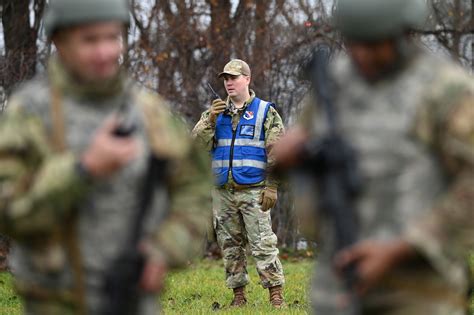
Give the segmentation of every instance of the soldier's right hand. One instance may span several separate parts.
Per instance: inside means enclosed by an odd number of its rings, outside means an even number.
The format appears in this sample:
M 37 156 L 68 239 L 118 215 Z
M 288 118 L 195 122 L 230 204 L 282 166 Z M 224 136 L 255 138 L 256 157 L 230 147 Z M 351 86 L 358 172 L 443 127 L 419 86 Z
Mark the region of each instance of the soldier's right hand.
M 133 137 L 118 137 L 113 134 L 113 132 L 117 127 L 117 118 L 111 118 L 106 121 L 101 128 L 96 131 L 91 142 L 81 158 L 81 162 L 83 166 L 91 176 L 98 178 L 105 178 L 112 175 L 124 167 L 138 155 L 139 151 L 139 145 L 137 139 Z
M 340 274 L 343 274 L 343 270 L 353 264 L 356 266 L 357 280 L 355 289 L 359 295 L 364 295 L 379 284 L 391 271 L 395 270 L 398 265 L 410 259 L 414 258 L 417 254 L 415 248 L 409 243 L 401 238 L 388 241 L 364 240 L 336 254 L 334 261 L 336 269 Z
M 211 105 L 209 119 L 212 124 L 214 124 L 218 115 L 223 112 L 224 112 L 227 107 L 226 102 L 220 99 L 215 99 L 212 103 Z

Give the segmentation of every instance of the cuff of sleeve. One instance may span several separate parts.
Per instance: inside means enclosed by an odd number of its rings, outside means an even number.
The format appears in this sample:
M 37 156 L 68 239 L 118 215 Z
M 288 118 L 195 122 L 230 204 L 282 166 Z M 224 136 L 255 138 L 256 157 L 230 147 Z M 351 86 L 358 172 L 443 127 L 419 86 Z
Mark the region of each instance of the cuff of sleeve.
M 93 177 L 92 174 L 91 174 L 80 160 L 76 160 L 74 164 L 74 168 L 77 175 L 78 175 L 79 179 L 84 181 L 85 182 L 90 183 L 93 181 Z
M 265 186 L 277 190 L 279 186 L 279 181 L 278 181 L 275 179 L 267 179 L 265 182 Z
M 419 255 L 420 255 L 428 261 L 434 269 L 438 271 L 446 280 L 455 286 L 459 286 L 461 283 L 461 287 L 465 286 L 466 278 L 465 271 L 465 266 L 454 259 L 451 260 L 443 248 L 443 244 L 429 233 L 414 226 L 405 231 L 404 240 L 413 246 Z
M 38 178 L 33 190 L 34 196 L 38 196 L 39 202 L 46 202 L 55 207 L 59 212 L 66 211 L 72 208 L 77 201 L 84 196 L 91 183 L 91 177 L 83 173 L 81 174 L 78 169 L 77 160 L 71 152 L 68 152 L 52 156 L 44 166 L 37 178 Z
M 61 218 L 73 210 L 78 201 L 87 192 L 88 184 L 82 177 L 78 175 L 74 165 L 76 161 L 74 157 L 70 152 L 49 157 L 35 177 L 36 179 L 28 193 L 15 200 L 9 208 L 9 217 L 15 224 L 15 231 L 22 235 L 35 235 L 39 233 L 49 233 L 56 225 L 62 223 Z M 36 222 L 34 225 L 30 222 Z
M 217 123 L 211 121 L 210 116 L 208 116 L 208 118 L 204 121 L 205 127 L 211 129 L 215 128 L 215 124 Z
M 52 195 L 58 193 L 69 193 L 69 196 L 74 197 L 83 194 L 89 183 L 90 177 L 80 173 L 78 170 L 77 161 L 72 153 L 64 153 L 51 157 L 40 172 L 37 177 L 38 178 L 34 188 L 34 194 L 39 196 Z

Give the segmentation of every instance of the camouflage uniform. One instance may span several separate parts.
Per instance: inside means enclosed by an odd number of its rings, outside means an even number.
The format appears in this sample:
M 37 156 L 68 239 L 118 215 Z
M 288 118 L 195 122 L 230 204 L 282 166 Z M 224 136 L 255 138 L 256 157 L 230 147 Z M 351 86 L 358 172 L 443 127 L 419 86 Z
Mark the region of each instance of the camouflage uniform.
M 268 176 L 265 181 L 252 185 L 244 186 L 236 184 L 230 171 L 228 181 L 224 186 L 215 188 L 213 192 L 213 204 L 214 226 L 217 236 L 219 246 L 223 252 L 226 275 L 226 285 L 230 288 L 242 287 L 250 283 L 246 268 L 245 246 L 249 243 L 252 255 L 256 261 L 256 265 L 261 281 L 262 287 L 267 288 L 284 284 L 284 279 L 282 266 L 278 258 L 277 238 L 271 227 L 271 218 L 270 211 L 262 211 L 259 201 L 261 193 L 265 186 L 278 187 L 278 181 Z M 266 152 L 270 152 L 272 146 L 284 132 L 282 119 L 274 108 L 270 107 L 264 124 Z M 209 109 L 202 114 L 200 120 L 193 129 L 193 135 L 209 152 L 214 146 L 215 126 L 209 122 Z M 231 110 L 233 127 L 235 129 L 246 109 L 255 97 L 255 93 L 251 91 L 251 97 L 240 110 Z M 269 154 L 267 165 L 272 166 L 274 161 Z M 226 101 L 229 105 L 230 98 Z
M 463 222 L 464 229 L 454 231 L 445 223 L 460 219 L 454 214 L 461 213 L 465 219 L 472 218 L 473 203 L 474 119 L 474 81 L 457 66 L 448 61 L 439 59 L 421 50 L 416 50 L 397 72 L 375 83 L 369 83 L 360 76 L 347 56 L 339 56 L 334 62 L 331 69 L 337 88 L 335 105 L 338 113 L 342 133 L 355 148 L 359 155 L 364 187 L 363 193 L 357 204 L 360 232 L 360 239 L 385 240 L 395 239 L 406 233 L 411 241 L 427 254 L 426 260 L 420 259 L 400 266 L 362 300 L 363 314 L 464 314 L 467 283 L 466 265 L 462 258 L 466 252 L 457 250 L 457 243 L 449 243 L 451 237 L 462 235 L 463 241 L 472 243 L 472 227 L 469 234 L 463 234 L 472 220 Z M 326 217 L 320 217 L 319 231 L 324 238 L 312 287 L 312 301 L 315 314 L 351 314 L 351 306 L 347 305 L 345 284 L 333 273 L 332 254 L 334 246 L 333 227 Z M 299 123 L 313 135 L 320 134 L 326 124 L 309 103 Z M 446 209 L 447 221 L 437 227 L 449 230 L 442 234 L 436 234 L 430 221 L 417 223 L 421 216 L 437 208 Z M 443 215 L 433 217 L 432 221 L 445 220 Z M 429 231 L 433 232 L 438 237 L 430 239 Z
M 182 266 L 200 250 L 207 220 L 205 210 L 210 204 L 209 190 L 212 184 L 212 177 L 207 167 L 206 154 L 191 142 L 185 128 L 171 112 L 161 98 L 138 87 L 122 75 L 108 82 L 91 86 L 76 83 L 58 60 L 53 59 L 48 68 L 48 75 L 31 81 L 12 96 L 6 113 L 1 117 L 0 132 L 0 171 L 1 185 L 0 232 L 9 235 L 16 241 L 11 259 L 18 289 L 23 296 L 27 314 L 70 314 L 77 313 L 98 314 L 103 306 L 104 297 L 103 284 L 104 275 L 113 260 L 123 251 L 134 214 L 138 209 L 142 186 L 147 169 L 147 158 L 152 152 L 170 162 L 165 188 L 154 192 L 154 202 L 146 218 L 142 236 L 150 239 L 154 246 L 150 258 L 165 260 L 169 267 Z M 133 136 L 139 140 L 141 150 L 138 157 L 112 177 L 101 180 L 92 179 L 82 175 L 76 166 L 78 158 L 87 147 L 95 130 L 125 102 L 128 116 L 138 128 Z M 140 314 L 157 314 L 156 296 L 143 294 Z M 57 142 L 63 136 L 64 148 L 58 148 Z M 59 124 L 64 130 L 56 130 Z M 54 109 L 53 103 L 61 104 Z

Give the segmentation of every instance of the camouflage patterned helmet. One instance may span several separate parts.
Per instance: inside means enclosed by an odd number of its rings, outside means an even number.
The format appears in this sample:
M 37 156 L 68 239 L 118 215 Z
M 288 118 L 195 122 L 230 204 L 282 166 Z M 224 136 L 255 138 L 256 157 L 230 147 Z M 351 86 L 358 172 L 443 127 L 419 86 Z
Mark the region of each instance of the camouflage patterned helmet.
M 420 28 L 426 20 L 428 13 L 428 9 L 425 0 L 339 0 L 337 6 L 335 16 L 335 21 L 336 25 L 344 37 L 351 40 L 368 41 L 374 41 L 392 37 L 397 37 L 402 35 L 408 30 Z
M 51 0 L 44 17 L 46 35 L 51 36 L 54 32 L 60 28 L 85 23 L 101 21 L 119 21 L 129 24 L 129 9 L 127 0 Z

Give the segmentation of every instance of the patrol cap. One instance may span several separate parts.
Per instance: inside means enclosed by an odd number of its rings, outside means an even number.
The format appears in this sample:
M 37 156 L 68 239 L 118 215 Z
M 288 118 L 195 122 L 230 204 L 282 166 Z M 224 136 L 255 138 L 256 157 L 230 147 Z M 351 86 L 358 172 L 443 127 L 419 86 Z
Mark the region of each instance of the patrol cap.
M 248 64 L 244 61 L 239 59 L 234 59 L 232 60 L 226 64 L 223 70 L 218 76 L 219 78 L 226 74 L 237 76 L 240 75 L 250 76 L 251 74 L 250 68 Z
M 66 27 L 83 24 L 104 21 L 119 21 L 129 25 L 129 6 L 127 0 L 50 0 L 44 16 L 44 23 L 47 36 L 52 36 L 54 32 L 61 28 Z
M 370 41 L 374 41 L 401 36 L 407 31 L 421 28 L 426 21 L 429 11 L 425 0 L 339 0 L 335 12 L 335 25 L 344 37 L 351 40 Z

